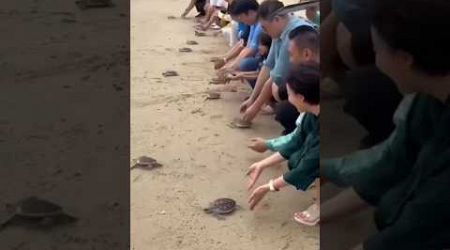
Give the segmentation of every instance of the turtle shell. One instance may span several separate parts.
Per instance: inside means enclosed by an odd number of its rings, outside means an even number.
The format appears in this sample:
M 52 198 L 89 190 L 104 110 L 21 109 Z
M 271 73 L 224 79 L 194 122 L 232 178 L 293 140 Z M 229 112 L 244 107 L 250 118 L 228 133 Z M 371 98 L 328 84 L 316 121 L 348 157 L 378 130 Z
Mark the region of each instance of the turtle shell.
M 206 33 L 197 31 L 195 31 L 195 36 L 202 37 L 206 36 Z
M 228 214 L 232 213 L 235 209 L 236 207 L 236 203 L 233 199 L 227 198 L 220 198 L 216 200 L 211 204 L 211 208 L 212 208 L 214 213 L 221 214 Z
M 169 70 L 161 74 L 165 77 L 172 77 L 180 75 L 175 71 L 171 70 Z
M 156 160 L 150 157 L 146 156 L 142 156 L 140 157 L 136 160 L 136 164 L 143 165 L 149 165 L 157 162 Z
M 188 53 L 193 51 L 192 50 L 191 48 L 183 47 L 185 48 L 180 48 L 179 51 L 180 52 Z
M 151 169 L 159 167 L 163 166 L 162 165 L 152 158 L 147 156 L 142 156 L 134 160 L 134 165 L 130 168 L 132 169 L 136 168 Z
M 221 97 L 220 93 L 216 92 L 212 92 L 208 93 L 208 95 L 206 99 L 210 100 L 214 100 L 222 98 Z
M 240 118 L 237 118 L 235 119 L 230 123 L 231 127 L 235 128 L 239 128 L 243 129 L 250 128 L 252 124 L 253 123 L 244 120 Z
M 198 42 L 193 40 L 188 40 L 186 43 L 186 44 L 191 45 L 198 45 Z
M 16 215 L 24 217 L 34 218 L 47 217 L 61 215 L 63 212 L 62 207 L 51 202 L 39 199 L 35 197 L 30 197 L 18 203 L 16 210 Z

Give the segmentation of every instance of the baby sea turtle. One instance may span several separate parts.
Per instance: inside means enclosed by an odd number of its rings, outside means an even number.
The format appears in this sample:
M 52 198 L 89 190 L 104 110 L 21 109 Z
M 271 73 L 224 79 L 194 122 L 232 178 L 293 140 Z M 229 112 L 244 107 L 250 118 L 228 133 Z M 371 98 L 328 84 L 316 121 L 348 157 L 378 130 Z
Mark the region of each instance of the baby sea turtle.
M 138 168 L 146 170 L 151 170 L 155 168 L 162 167 L 162 164 L 158 163 L 157 160 L 154 159 L 150 157 L 144 156 L 142 156 L 134 160 L 134 164 L 133 165 L 130 169 L 131 170 L 135 168 Z
M 238 128 L 243 129 L 250 128 L 252 124 L 251 122 L 247 121 L 244 120 L 240 118 L 237 118 L 235 119 L 228 125 L 232 128 Z
M 198 42 L 193 40 L 189 40 L 185 43 L 188 45 L 198 45 Z
M 176 19 L 176 17 L 171 15 L 172 16 L 168 16 L 167 19 L 172 20 Z
M 235 210 L 239 208 L 239 207 L 233 199 L 227 198 L 221 198 L 217 199 L 211 203 L 210 203 L 209 207 L 203 209 L 205 213 L 210 214 L 215 217 L 221 220 L 225 219 L 224 216 L 232 214 Z
M 171 70 L 169 70 L 161 74 L 165 77 L 172 77 L 180 75 L 175 71 Z
M 198 31 L 195 31 L 195 36 L 200 37 L 205 37 L 206 35 L 206 33 Z
M 53 226 L 73 222 L 77 220 L 75 217 L 68 215 L 64 212 L 62 207 L 58 205 L 51 202 L 34 197 L 30 197 L 17 203 L 15 207 L 12 212 L 12 215 L 0 225 L 0 228 L 3 228 L 8 225 L 13 224 L 22 224 L 32 226 Z
M 110 0 L 78 0 L 74 3 L 81 9 L 97 8 L 108 7 L 112 7 L 113 5 L 112 1 Z
M 181 48 L 180 47 L 179 52 L 188 53 L 194 51 L 190 48 L 184 47 L 185 48 Z
M 209 92 L 207 97 L 205 98 L 208 100 L 216 100 L 221 98 L 221 94 L 218 92 Z
M 224 79 L 218 78 L 214 78 L 210 80 L 209 84 L 216 85 L 226 84 L 226 81 Z

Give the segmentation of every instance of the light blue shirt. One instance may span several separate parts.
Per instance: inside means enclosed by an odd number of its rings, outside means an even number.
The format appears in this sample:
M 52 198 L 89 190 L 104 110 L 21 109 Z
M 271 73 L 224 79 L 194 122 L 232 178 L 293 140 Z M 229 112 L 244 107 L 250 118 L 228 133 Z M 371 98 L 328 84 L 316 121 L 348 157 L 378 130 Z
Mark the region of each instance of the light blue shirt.
M 261 34 L 262 34 L 262 28 L 260 23 L 258 21 L 258 23 L 253 25 L 250 27 L 250 31 L 247 43 L 247 47 L 255 51 L 257 51 L 259 46 Z
M 265 66 L 271 69 L 270 75 L 274 83 L 278 86 L 285 84 L 286 79 L 289 72 L 290 67 L 289 54 L 288 50 L 289 46 L 289 33 L 294 29 L 300 26 L 306 25 L 313 27 L 311 23 L 305 20 L 295 16 L 291 16 L 289 22 L 279 38 L 277 39 L 273 39 L 272 42 L 268 57 L 265 63 Z

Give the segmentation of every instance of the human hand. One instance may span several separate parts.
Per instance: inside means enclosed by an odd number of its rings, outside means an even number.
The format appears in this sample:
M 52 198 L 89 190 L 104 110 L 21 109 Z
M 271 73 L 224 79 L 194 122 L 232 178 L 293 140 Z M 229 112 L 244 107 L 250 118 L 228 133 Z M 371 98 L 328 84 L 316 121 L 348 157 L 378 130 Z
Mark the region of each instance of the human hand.
M 266 151 L 267 151 L 268 148 L 267 148 L 265 140 L 261 138 L 253 138 L 251 139 L 250 140 L 250 144 L 247 146 L 251 149 L 257 152 L 262 153 Z
M 240 113 L 242 113 L 246 112 L 247 108 L 251 106 L 253 104 L 253 100 L 252 102 L 251 98 L 250 98 L 246 100 L 240 105 Z
M 250 205 L 250 210 L 253 210 L 254 208 L 270 190 L 269 185 L 267 184 L 260 186 L 254 190 L 250 196 L 249 201 L 248 201 Z
M 242 78 L 242 74 L 240 73 L 229 73 L 226 75 L 226 79 L 230 81 L 233 80 L 238 80 Z
M 233 68 L 229 65 L 225 65 L 225 64 L 224 62 L 224 66 L 223 66 L 219 69 L 218 74 L 220 74 L 224 76 L 225 76 L 230 73 L 234 72 Z M 222 61 L 225 62 L 225 60 Z
M 251 121 L 255 118 L 259 111 L 259 107 L 256 107 L 255 104 L 252 104 L 245 112 L 242 119 L 246 121 Z
M 214 62 L 214 69 L 217 70 L 221 69 L 226 63 L 224 58 L 220 59 L 219 59 Z
M 254 186 L 257 181 L 263 170 L 263 167 L 261 163 L 260 162 L 256 162 L 250 166 L 248 171 L 247 174 L 248 175 L 250 179 L 249 178 L 248 190 L 250 190 Z

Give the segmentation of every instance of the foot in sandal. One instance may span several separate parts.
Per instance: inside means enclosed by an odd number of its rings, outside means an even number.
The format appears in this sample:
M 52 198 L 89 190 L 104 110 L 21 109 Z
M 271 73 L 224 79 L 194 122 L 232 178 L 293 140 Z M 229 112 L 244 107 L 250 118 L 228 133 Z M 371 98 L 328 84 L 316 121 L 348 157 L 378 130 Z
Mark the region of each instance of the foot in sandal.
M 294 220 L 301 224 L 310 226 L 314 226 L 318 224 L 320 220 L 320 209 L 318 205 L 317 204 L 313 204 L 306 210 L 302 212 L 298 212 L 294 214 Z

